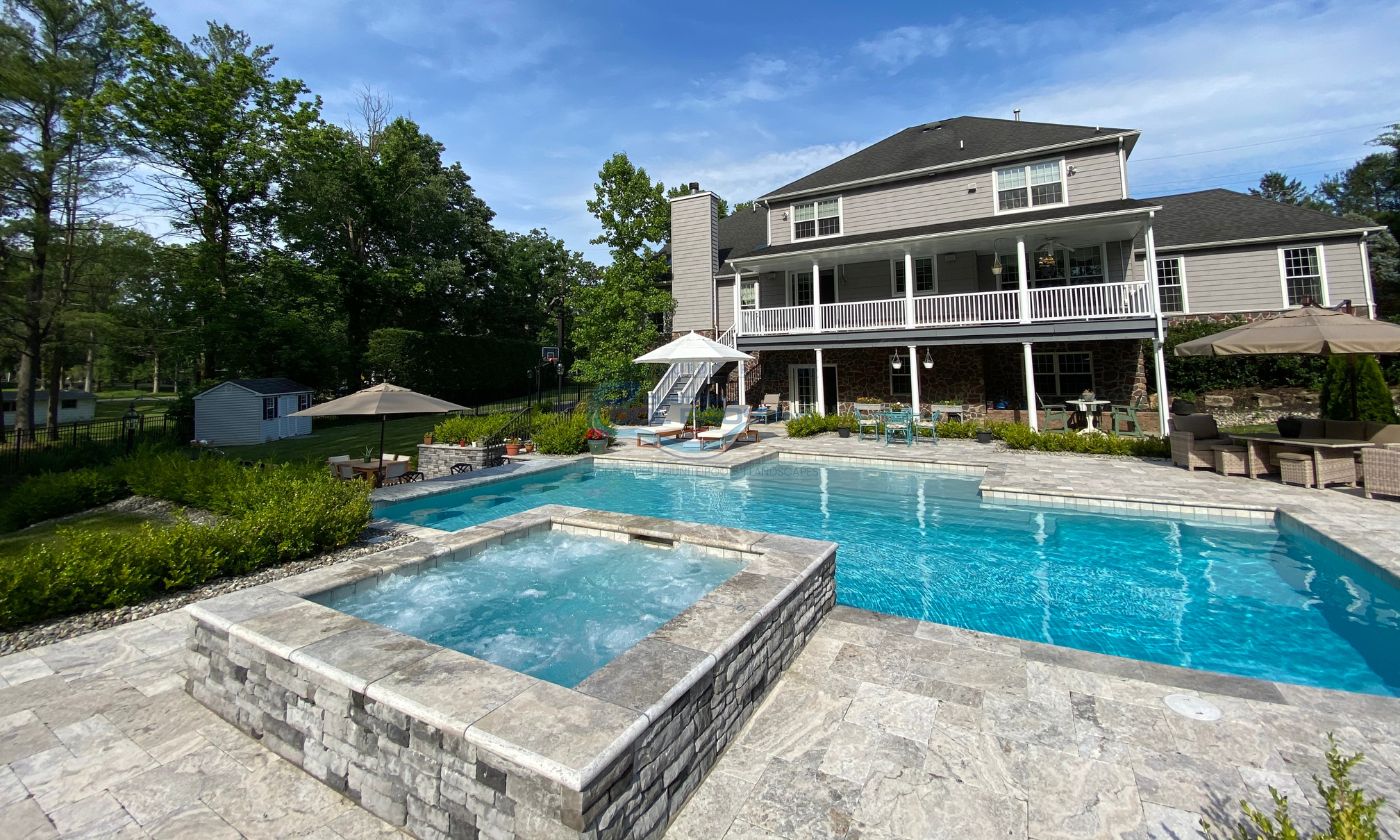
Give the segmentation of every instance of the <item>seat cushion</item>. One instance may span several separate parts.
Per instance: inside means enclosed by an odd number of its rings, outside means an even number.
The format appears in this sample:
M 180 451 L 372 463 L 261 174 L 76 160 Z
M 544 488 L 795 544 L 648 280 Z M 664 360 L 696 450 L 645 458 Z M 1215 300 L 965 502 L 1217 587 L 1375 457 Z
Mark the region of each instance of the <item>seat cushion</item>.
M 1365 439 L 1375 444 L 1400 444 L 1400 424 L 1387 424 L 1379 422 L 1366 422 L 1365 427 Z
M 1362 421 L 1344 421 L 1327 419 L 1325 423 L 1325 437 L 1329 439 L 1350 440 L 1366 440 L 1366 423 Z
M 1192 433 L 1197 439 L 1219 438 L 1219 432 L 1216 422 L 1213 416 L 1209 414 L 1174 415 L 1171 420 L 1173 430 Z

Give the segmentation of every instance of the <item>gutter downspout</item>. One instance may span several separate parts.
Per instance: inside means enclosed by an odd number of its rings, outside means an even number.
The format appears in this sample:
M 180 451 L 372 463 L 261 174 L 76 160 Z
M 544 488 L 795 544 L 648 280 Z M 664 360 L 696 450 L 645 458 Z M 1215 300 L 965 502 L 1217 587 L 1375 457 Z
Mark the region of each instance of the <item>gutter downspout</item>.
M 1128 194 L 1126 168 L 1126 159 L 1124 139 L 1120 136 L 1118 140 L 1118 156 L 1120 168 L 1120 190 L 1122 199 L 1128 199 Z
M 1359 244 L 1365 299 L 1369 319 L 1376 319 L 1376 314 L 1371 273 L 1369 265 L 1369 252 L 1366 239 L 1370 233 L 1363 230 Z

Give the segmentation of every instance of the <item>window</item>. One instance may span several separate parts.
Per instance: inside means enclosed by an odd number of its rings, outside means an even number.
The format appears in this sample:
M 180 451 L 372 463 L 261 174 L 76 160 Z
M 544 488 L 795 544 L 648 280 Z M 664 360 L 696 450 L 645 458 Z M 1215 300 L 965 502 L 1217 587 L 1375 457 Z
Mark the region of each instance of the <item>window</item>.
M 1076 398 L 1086 390 L 1093 390 L 1092 354 L 1088 352 L 1038 352 L 1033 354 L 1032 361 L 1037 394 L 1047 401 L 1060 398 Z
M 77 399 L 61 399 L 60 404 L 61 409 L 69 410 L 78 408 L 78 403 Z
M 1031 287 L 1037 287 L 1091 284 L 1104 282 L 1104 267 L 1103 254 L 1100 246 L 1092 245 L 1073 249 L 1051 249 L 1036 251 L 1032 256 Z
M 757 280 L 741 281 L 740 290 L 740 305 L 741 309 L 755 309 L 759 308 L 759 284 Z
M 1286 306 L 1300 306 L 1312 303 L 1326 306 L 1325 269 L 1320 249 L 1315 246 L 1305 247 L 1280 249 L 1280 261 L 1283 278 L 1285 301 Z
M 994 174 L 997 212 L 1013 211 L 1061 204 L 1065 203 L 1065 186 L 1063 178 L 1063 160 L 1053 160 L 997 169 Z
M 274 397 L 265 397 L 263 400 L 263 420 L 270 420 L 278 418 L 278 410 L 277 399 Z
M 796 272 L 788 274 L 788 306 L 809 306 L 814 304 L 811 271 L 806 272 Z M 822 303 L 836 303 L 836 298 L 835 268 L 829 268 L 820 270 L 820 279 L 822 283 Z
M 297 410 L 302 411 L 308 409 L 312 403 L 311 394 L 298 394 L 297 399 Z
M 1019 274 L 1017 253 L 1013 251 L 1008 254 L 997 254 L 994 259 L 999 257 L 1002 267 L 1002 271 L 999 277 L 993 276 L 998 282 L 999 290 L 1019 290 Z
M 792 205 L 793 229 L 793 240 L 837 235 L 841 232 L 840 201 L 839 197 Z
M 893 355 L 888 358 L 888 365 L 891 395 L 898 396 L 912 396 L 911 368 L 910 360 L 907 356 Z M 901 360 L 901 367 L 897 370 L 893 368 L 893 362 L 897 359 Z
M 1182 262 L 1181 256 L 1156 260 L 1160 310 L 1165 313 L 1180 313 L 1185 311 L 1185 304 Z
M 935 271 L 933 258 L 916 258 L 914 262 L 915 285 L 914 290 L 915 294 L 932 294 L 936 291 Z M 898 297 L 905 294 L 904 278 L 905 268 L 905 263 L 903 259 L 895 259 L 893 263 L 893 294 Z

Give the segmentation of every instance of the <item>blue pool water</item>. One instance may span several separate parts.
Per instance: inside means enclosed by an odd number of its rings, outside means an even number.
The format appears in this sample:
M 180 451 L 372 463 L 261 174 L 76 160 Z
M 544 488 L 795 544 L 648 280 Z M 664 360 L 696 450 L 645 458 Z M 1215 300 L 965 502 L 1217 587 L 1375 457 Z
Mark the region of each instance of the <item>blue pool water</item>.
M 1400 587 L 1377 571 L 1337 555 L 1310 540 L 1266 527 L 1234 526 L 1194 520 L 1119 516 L 980 502 L 977 479 L 906 470 L 773 463 L 752 468 L 731 478 L 585 466 L 573 466 L 381 508 L 382 516 L 451 531 L 549 502 L 725 525 L 837 541 L 837 601 L 852 606 L 1031 640 L 1191 668 L 1400 697 Z
M 393 576 L 368 589 L 347 595 L 330 594 L 314 599 L 327 606 L 449 648 L 568 687 L 576 685 L 741 569 L 741 562 L 715 557 L 687 545 L 667 549 L 553 532 L 514 541 L 416 574 Z

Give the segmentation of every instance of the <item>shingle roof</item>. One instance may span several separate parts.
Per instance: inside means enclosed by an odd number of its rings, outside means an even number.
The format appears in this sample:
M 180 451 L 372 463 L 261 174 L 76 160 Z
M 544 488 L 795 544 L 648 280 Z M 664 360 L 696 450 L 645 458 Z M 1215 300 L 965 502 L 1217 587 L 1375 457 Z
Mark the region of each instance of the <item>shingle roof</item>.
M 275 378 L 242 379 L 229 380 L 229 382 L 255 392 L 262 395 L 277 395 L 294 393 L 310 392 L 314 390 L 287 378 L 274 377 Z
M 1366 226 L 1352 220 L 1309 209 L 1224 189 L 1217 188 L 1195 192 L 1161 196 L 1151 199 L 1163 206 L 1154 222 L 1154 236 L 1158 250 L 1196 244 L 1297 235 L 1304 236 L 1356 230 Z
M 753 210 L 741 210 L 720 220 L 718 233 L 720 274 L 733 269 L 727 264 L 731 257 L 741 257 L 767 245 L 767 232 L 768 216 L 767 211 L 755 204 Z
M 1117 200 L 996 216 L 990 216 L 900 229 L 801 241 L 788 244 L 755 248 L 744 254 L 733 255 L 756 257 L 806 251 L 814 249 L 895 240 L 907 237 L 933 235 L 1000 226 L 1012 226 L 1058 219 L 1144 209 L 1157 206 L 1156 200 L 1121 199 Z
M 762 198 L 814 190 L 850 182 L 883 177 L 935 167 L 953 166 L 959 163 L 1049 146 L 1111 138 L 1129 132 L 1130 142 L 1136 139 L 1136 130 L 1101 127 L 1080 126 L 963 116 L 907 128 L 870 146 L 768 193 Z

